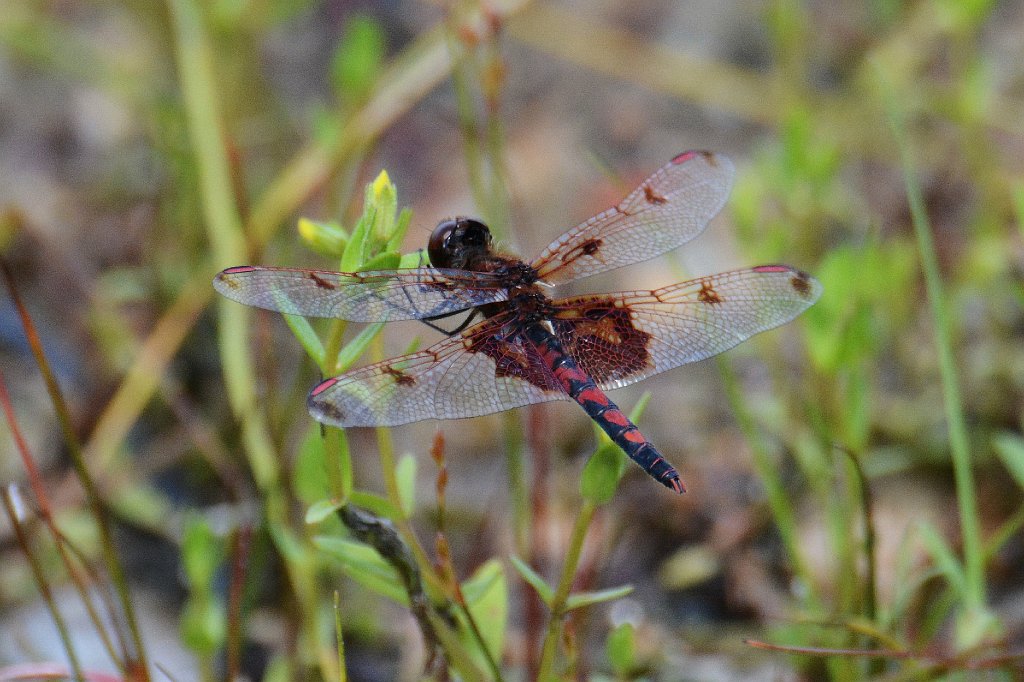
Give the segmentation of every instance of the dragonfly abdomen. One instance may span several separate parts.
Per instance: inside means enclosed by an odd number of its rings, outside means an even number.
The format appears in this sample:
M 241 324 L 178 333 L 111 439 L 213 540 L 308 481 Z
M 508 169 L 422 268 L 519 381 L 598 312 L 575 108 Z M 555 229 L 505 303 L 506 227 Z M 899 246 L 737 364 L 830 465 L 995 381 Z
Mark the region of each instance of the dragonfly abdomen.
M 675 469 L 643 435 L 638 428 L 577 364 L 564 350 L 556 337 L 538 323 L 527 327 L 525 335 L 534 345 L 564 391 L 583 408 L 586 412 L 625 453 L 651 476 L 663 484 L 679 493 L 685 492 L 685 487 Z

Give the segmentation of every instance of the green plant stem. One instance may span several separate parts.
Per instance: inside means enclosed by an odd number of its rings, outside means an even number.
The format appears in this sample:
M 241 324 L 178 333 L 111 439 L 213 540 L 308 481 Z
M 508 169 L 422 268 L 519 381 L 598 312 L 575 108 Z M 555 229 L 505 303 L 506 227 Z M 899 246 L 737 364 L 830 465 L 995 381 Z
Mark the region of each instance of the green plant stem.
M 215 266 L 219 268 L 245 262 L 247 251 L 226 152 L 223 122 L 219 111 L 212 53 L 199 9 L 193 0 L 168 0 L 173 28 L 179 76 L 187 119 L 198 169 L 202 211 Z M 256 385 L 255 368 L 248 342 L 250 310 L 223 299 L 218 309 L 220 355 L 229 402 L 241 426 L 242 443 L 254 478 L 264 496 L 265 510 L 269 526 L 288 529 L 288 505 L 285 492 L 280 488 L 280 475 L 275 448 L 254 391 Z M 308 565 L 286 560 L 285 565 L 299 610 L 298 619 L 305 631 L 304 635 L 315 649 L 321 676 L 328 680 L 335 676 L 335 655 L 321 643 L 317 621 L 318 599 L 315 589 L 316 582 Z
M 502 413 L 502 429 L 504 437 L 507 467 L 509 478 L 510 500 L 512 507 L 512 522 L 514 545 L 519 556 L 528 556 L 530 518 L 526 480 L 525 451 L 525 440 L 523 436 L 523 426 L 520 411 L 510 410 Z
M 291 213 L 323 185 L 336 168 L 350 160 L 436 86 L 448 74 L 449 64 L 441 30 L 437 28 L 424 34 L 394 60 L 382 76 L 381 83 L 373 97 L 338 135 L 319 138 L 297 153 L 261 194 L 248 219 L 245 232 L 252 236 L 249 253 L 258 253 Z M 214 296 L 210 281 L 219 268 L 211 261 L 197 268 L 172 305 L 160 318 L 142 345 L 120 386 L 98 421 L 86 447 L 89 461 L 100 462 L 103 471 L 113 462 L 130 429 L 152 397 L 168 364 Z
M 899 109 L 895 87 L 889 79 L 891 74 L 881 62 L 875 62 L 882 98 L 899 151 L 905 184 L 934 330 L 934 341 L 937 353 L 959 514 L 963 553 L 962 578 L 956 581 L 959 587 L 951 597 L 960 603 L 956 621 L 956 646 L 962 650 L 968 650 L 1001 634 L 999 618 L 988 608 L 985 579 L 985 554 L 975 488 L 969 443 L 952 343 L 952 324 L 942 286 L 936 251 L 926 210 L 903 120 L 903 112 Z
M 489 204 L 490 225 L 496 235 L 509 235 L 509 197 L 507 189 L 508 179 L 505 150 L 505 134 L 501 109 L 501 95 L 504 78 L 499 76 L 504 70 L 501 49 L 496 33 L 489 37 L 485 51 L 484 67 L 488 73 L 485 78 L 490 80 L 493 87 L 489 90 L 484 82 L 486 107 L 485 134 L 486 145 L 491 165 Z
M 341 613 L 341 603 L 339 591 L 335 590 L 333 594 L 333 598 L 335 619 L 335 629 L 337 644 L 338 666 L 338 682 L 347 682 L 347 671 L 345 663 L 345 653 Z
M 584 501 L 573 528 L 568 549 L 557 587 L 550 605 L 550 618 L 542 649 L 538 678 L 542 682 L 555 679 L 554 665 L 558 642 L 561 634 L 566 605 L 575 578 L 576 570 L 579 564 L 587 532 L 596 510 L 596 505 L 588 501 Z
M 39 514 L 53 539 L 55 547 L 99 637 L 107 653 L 113 661 L 118 660 L 118 655 L 105 625 L 105 619 L 101 618 L 90 595 L 87 583 L 91 582 L 78 569 L 78 565 L 69 554 L 69 547 L 74 550 L 65 539 L 56 525 L 55 518 L 42 475 L 33 457 L 25 440 L 6 386 L 6 380 L 0 371 L 0 404 L 5 415 L 16 450 L 19 452 L 35 497 Z M 22 305 L 17 289 L 11 288 L 12 295 L 19 312 L 31 329 L 31 319 Z M 10 276 L 5 263 L 0 266 L 4 268 L 6 277 Z M 24 545 L 23 549 L 27 554 L 30 548 Z M 8 285 L 13 287 L 13 281 L 8 278 Z M 12 524 L 17 523 L 17 519 L 12 519 Z M 31 335 L 35 336 L 34 327 Z
M 137 661 L 127 661 L 141 680 L 149 680 L 149 670 L 142 638 L 133 607 L 126 576 L 115 549 L 108 516 L 98 489 L 87 466 L 83 449 L 73 427 L 69 409 L 45 354 L 40 338 L 15 286 L 15 281 L 5 262 L 0 261 L 0 269 L 14 304 L 19 314 L 28 343 L 45 384 L 63 433 L 65 443 L 79 482 L 82 486 L 100 536 L 101 553 L 108 572 L 117 592 L 120 605 L 128 626 L 134 652 L 125 652 L 128 657 L 137 656 Z M 90 614 L 95 618 L 90 606 Z
M 72 640 L 70 632 L 48 584 L 46 574 L 31 547 L 30 538 L 26 535 L 22 526 L 21 519 L 11 497 L 11 492 L 8 488 L 0 491 L 0 496 L 18 544 L 22 549 L 30 568 L 31 572 L 49 611 L 52 621 L 56 627 L 75 680 L 85 680 Z
M 370 143 L 432 90 L 449 74 L 451 66 L 445 43 L 443 27 L 439 26 L 426 32 L 396 58 L 382 73 L 375 94 L 359 112 L 345 120 L 345 126 L 325 144 L 319 139 L 297 153 L 262 194 L 250 215 L 247 232 L 258 247 L 269 241 L 284 219 L 314 192 L 324 185 L 344 163 L 360 155 Z
M 420 570 L 424 583 L 433 590 L 434 594 L 447 594 L 443 580 L 437 573 L 432 562 L 423 548 L 404 510 L 397 481 L 393 441 L 388 428 L 382 427 L 376 429 L 380 462 L 388 500 L 401 513 L 393 520 L 403 539 L 411 551 Z
M 342 430 L 335 428 L 327 428 L 324 434 L 325 454 L 331 496 L 340 501 L 346 501 L 353 487 L 352 465 L 346 435 Z M 330 326 L 320 369 L 324 378 L 333 376 L 338 372 L 337 361 L 347 323 L 342 320 L 334 320 Z
M 218 104 L 212 52 L 198 6 L 191 0 L 168 0 L 174 30 L 175 52 L 186 115 L 198 169 L 202 212 L 216 267 L 226 267 L 243 262 L 247 252 L 226 151 L 224 127 Z M 242 437 L 251 470 L 258 486 L 264 491 L 274 486 L 279 475 L 276 453 L 254 392 L 256 373 L 247 340 L 251 314 L 247 309 L 222 299 L 218 311 L 220 356 L 229 402 L 242 427 Z
M 984 554 L 969 445 L 951 339 L 951 324 L 943 291 L 931 229 L 903 125 L 891 93 L 887 92 L 890 118 L 902 162 L 904 179 L 934 327 L 934 339 L 938 356 L 942 384 L 944 408 L 950 443 L 964 552 L 965 606 L 970 610 L 981 610 L 985 608 Z
M 488 209 L 488 193 L 484 185 L 485 181 L 484 156 L 481 149 L 473 99 L 470 87 L 469 68 L 472 62 L 467 53 L 469 48 L 459 37 L 459 24 L 462 20 L 462 13 L 455 7 L 451 7 L 447 16 L 448 25 L 446 36 L 452 67 L 451 79 L 462 136 L 467 175 L 475 204 L 484 211 Z M 491 217 L 486 214 L 485 219 L 489 222 Z
M 781 479 L 779 467 L 765 447 L 753 416 L 747 406 L 738 380 L 727 360 L 720 357 L 716 360 L 732 410 L 752 452 L 754 466 L 765 489 L 767 500 L 795 576 L 803 583 L 806 589 L 808 607 L 813 611 L 820 611 L 821 604 L 800 544 L 794 510 Z

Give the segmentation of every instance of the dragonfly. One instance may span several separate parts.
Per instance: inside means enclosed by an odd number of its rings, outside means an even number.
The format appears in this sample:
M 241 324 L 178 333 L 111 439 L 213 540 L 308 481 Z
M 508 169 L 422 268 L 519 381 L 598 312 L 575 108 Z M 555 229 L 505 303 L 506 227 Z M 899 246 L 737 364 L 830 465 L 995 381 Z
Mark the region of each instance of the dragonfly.
M 416 320 L 432 323 L 466 312 L 467 318 L 443 340 L 423 350 L 363 366 L 322 381 L 308 394 L 308 410 L 317 421 L 339 427 L 395 426 L 430 419 L 470 418 L 552 400 L 574 400 L 632 460 L 653 478 L 679 494 L 686 489 L 676 470 L 605 392 L 723 352 L 754 335 L 789 322 L 813 304 L 823 291 L 818 280 L 789 265 L 765 265 L 705 276 L 656 289 L 551 298 L 548 288 L 656 257 L 697 237 L 727 202 L 735 171 L 731 160 L 718 153 L 690 150 L 674 157 L 617 204 L 562 234 L 530 262 L 496 251 L 488 226 L 472 217 L 457 217 L 439 222 L 426 247 L 429 263 L 418 267 L 360 272 L 343 272 L 244 265 L 225 269 L 213 281 L 217 292 L 237 302 L 282 313 L 365 322 Z

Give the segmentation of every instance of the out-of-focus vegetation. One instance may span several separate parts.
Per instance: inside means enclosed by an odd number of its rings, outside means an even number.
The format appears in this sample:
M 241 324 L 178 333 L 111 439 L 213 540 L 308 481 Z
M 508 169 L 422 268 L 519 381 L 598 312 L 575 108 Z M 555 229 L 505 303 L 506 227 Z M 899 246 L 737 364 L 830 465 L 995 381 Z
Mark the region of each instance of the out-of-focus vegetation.
M 26 660 L 36 673 L 50 660 L 76 671 L 117 670 L 117 679 L 151 679 L 162 666 L 175 679 L 449 679 L 966 679 L 984 669 L 995 679 L 1016 679 L 1024 664 L 1024 435 L 1024 287 L 1024 5 L 983 1 L 695 3 L 652 0 L 636 3 L 111 2 L 7 0 L 0 14 L 0 242 L 8 287 L 0 321 L 6 435 L 0 465 L 7 486 L 0 596 L 0 670 Z M 286 320 L 215 298 L 210 278 L 223 267 L 247 263 L 354 269 L 414 264 L 434 222 L 455 214 L 479 215 L 527 257 L 574 223 L 610 205 L 638 179 L 687 147 L 723 150 L 741 169 L 728 209 L 684 252 L 597 281 L 592 291 L 657 287 L 693 273 L 782 261 L 812 272 L 824 285 L 824 297 L 798 321 L 701 366 L 679 369 L 614 396 L 680 469 L 691 491 L 677 498 L 623 462 L 617 449 L 591 437 L 589 421 L 571 405 L 389 430 L 322 430 L 305 413 L 305 394 L 319 377 L 435 339 L 427 327 Z

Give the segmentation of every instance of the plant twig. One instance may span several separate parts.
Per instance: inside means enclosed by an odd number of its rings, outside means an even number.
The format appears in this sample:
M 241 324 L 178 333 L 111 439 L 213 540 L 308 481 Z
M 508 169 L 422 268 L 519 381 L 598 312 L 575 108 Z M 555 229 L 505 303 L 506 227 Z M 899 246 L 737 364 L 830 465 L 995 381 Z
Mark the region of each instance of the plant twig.
M 903 168 L 904 181 L 925 282 L 926 291 L 934 327 L 934 342 L 937 350 L 943 395 L 943 402 L 950 444 L 963 545 L 965 585 L 964 604 L 968 612 L 979 612 L 985 610 L 984 552 L 968 438 L 955 359 L 951 339 L 952 333 L 951 322 L 939 272 L 939 266 L 930 226 L 901 114 L 890 90 L 885 90 L 886 103 L 894 136 L 898 146 Z
M 558 643 L 561 638 L 563 619 L 566 613 L 565 607 L 575 578 L 576 570 L 579 564 L 588 528 L 596 510 L 595 503 L 585 500 L 576 519 L 558 584 L 550 605 L 550 618 L 542 649 L 540 666 L 537 680 L 553 680 L 556 674 L 553 669 Z
M 15 503 L 15 488 L 13 484 L 0 492 L 0 496 L 14 534 L 25 556 L 34 579 L 46 605 L 64 648 L 72 673 L 76 679 L 85 679 L 72 641 L 70 632 L 47 581 L 46 573 L 40 564 L 22 525 L 22 515 L 19 511 L 20 505 Z
M 28 343 L 44 381 L 63 433 L 66 446 L 78 479 L 83 489 L 99 533 L 101 554 L 112 582 L 115 586 L 122 611 L 130 634 L 133 650 L 125 652 L 126 660 L 122 662 L 126 669 L 138 674 L 140 679 L 149 679 L 148 664 L 125 573 L 114 546 L 108 515 L 96 485 L 87 466 L 83 450 L 72 425 L 70 411 L 54 375 L 31 317 L 21 298 L 12 274 L 5 261 L 0 260 L 0 271 L 19 315 Z M 44 489 L 36 485 L 37 494 Z M 46 502 L 45 492 L 40 499 Z

